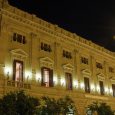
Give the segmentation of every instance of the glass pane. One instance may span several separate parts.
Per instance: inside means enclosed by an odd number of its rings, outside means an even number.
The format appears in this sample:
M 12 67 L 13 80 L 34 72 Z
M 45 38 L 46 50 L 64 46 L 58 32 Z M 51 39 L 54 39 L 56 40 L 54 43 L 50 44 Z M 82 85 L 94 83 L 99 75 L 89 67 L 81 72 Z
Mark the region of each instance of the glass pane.
M 22 64 L 18 62 L 16 62 L 16 68 L 15 81 L 22 81 Z

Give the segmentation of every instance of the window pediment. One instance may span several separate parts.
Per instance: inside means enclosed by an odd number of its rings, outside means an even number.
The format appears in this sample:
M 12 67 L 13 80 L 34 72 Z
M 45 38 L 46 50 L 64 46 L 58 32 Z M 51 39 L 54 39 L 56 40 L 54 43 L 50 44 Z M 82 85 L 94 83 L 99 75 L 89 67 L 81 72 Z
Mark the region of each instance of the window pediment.
M 98 75 L 97 73 L 97 76 L 99 80 L 105 80 L 105 75 L 103 73 L 99 73 Z
M 10 51 L 13 56 L 28 57 L 28 55 L 24 50 L 20 49 L 15 49 Z
M 74 68 L 71 64 L 68 63 L 68 64 L 63 65 L 63 68 L 65 72 L 71 72 L 75 69 Z
M 109 78 L 111 82 L 115 82 L 115 77 L 111 77 Z
M 86 75 L 91 76 L 91 71 L 87 69 L 83 69 L 82 72 L 82 74 Z
M 53 68 L 54 62 L 51 58 L 47 57 L 42 57 L 44 58 L 40 58 L 40 66 L 42 66 L 46 67 Z

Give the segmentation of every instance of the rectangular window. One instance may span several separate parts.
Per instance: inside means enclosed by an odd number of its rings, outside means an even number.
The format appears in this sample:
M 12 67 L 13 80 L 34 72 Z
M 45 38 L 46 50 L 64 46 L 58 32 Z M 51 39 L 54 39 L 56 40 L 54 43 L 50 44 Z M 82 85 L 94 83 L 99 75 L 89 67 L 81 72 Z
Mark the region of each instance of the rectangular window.
M 24 44 L 26 43 L 26 39 L 25 36 L 21 35 L 22 34 L 13 33 L 13 41 L 14 41 Z
M 66 79 L 66 86 L 67 90 L 72 90 L 72 75 L 69 73 L 65 73 Z
M 100 94 L 103 95 L 104 95 L 104 86 L 103 81 L 99 81 L 100 90 Z
M 114 68 L 110 67 L 109 68 L 109 72 L 114 73 Z
M 47 87 L 53 87 L 53 70 L 49 68 L 42 67 L 41 70 L 42 78 L 41 85 Z
M 96 63 L 96 67 L 100 69 L 103 69 L 103 67 L 101 63 L 97 62 Z
M 22 82 L 23 80 L 23 62 L 18 60 L 14 60 L 13 65 L 13 80 L 15 81 Z
M 90 93 L 90 89 L 89 78 L 84 77 L 84 79 L 85 91 L 86 93 Z
M 82 57 L 81 56 L 81 61 L 83 64 L 87 64 L 88 66 L 88 58 Z
M 115 84 L 112 84 L 113 95 L 115 98 Z

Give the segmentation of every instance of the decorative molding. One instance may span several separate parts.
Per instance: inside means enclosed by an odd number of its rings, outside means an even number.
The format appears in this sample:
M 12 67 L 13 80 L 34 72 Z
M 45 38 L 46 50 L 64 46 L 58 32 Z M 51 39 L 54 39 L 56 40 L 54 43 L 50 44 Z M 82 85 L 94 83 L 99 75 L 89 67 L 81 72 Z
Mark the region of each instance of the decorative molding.
M 24 51 L 21 49 L 15 49 L 10 51 L 11 53 L 14 57 L 23 58 L 27 58 L 28 56 L 28 54 Z
M 111 82 L 115 82 L 115 77 L 111 77 L 109 78 Z
M 102 73 L 98 73 L 100 74 L 97 74 L 98 79 L 103 81 L 104 79 L 105 81 L 105 75 Z
M 74 44 L 78 44 L 83 47 L 89 49 L 89 47 L 91 51 L 92 47 L 94 51 L 97 52 L 102 53 L 103 51 L 104 55 L 108 56 L 106 55 L 109 54 L 108 57 L 110 57 L 114 59 L 115 53 L 112 52 L 94 43 L 83 38 L 79 36 L 74 33 L 68 32 L 70 31 L 64 30 L 65 29 L 59 27 L 56 25 L 54 25 L 39 18 L 34 15 L 31 15 L 27 13 L 12 6 L 8 5 L 8 7 L 3 9 L 2 10 L 2 14 L 3 14 L 13 19 L 20 21 L 22 23 L 29 25 L 33 28 L 36 28 L 37 30 L 41 30 L 50 34 L 54 35 L 56 37 L 61 37 L 62 39 L 59 40 L 61 40 L 64 38 L 65 39 L 69 42 Z M 17 15 L 18 14 L 20 15 Z
M 86 75 L 91 76 L 91 71 L 88 69 L 83 69 L 82 72 L 82 74 Z
M 68 72 L 72 73 L 74 69 L 74 66 L 68 63 L 68 64 L 63 65 L 64 72 Z
M 85 97 L 88 98 L 95 99 L 108 100 L 108 97 L 105 97 L 92 95 L 85 94 Z
M 5 64 L 0 64 L 0 67 L 5 67 Z
M 40 58 L 40 66 L 43 67 L 44 66 L 45 67 L 52 68 L 53 70 L 54 62 L 51 58 L 47 57 L 42 57 L 44 58 Z

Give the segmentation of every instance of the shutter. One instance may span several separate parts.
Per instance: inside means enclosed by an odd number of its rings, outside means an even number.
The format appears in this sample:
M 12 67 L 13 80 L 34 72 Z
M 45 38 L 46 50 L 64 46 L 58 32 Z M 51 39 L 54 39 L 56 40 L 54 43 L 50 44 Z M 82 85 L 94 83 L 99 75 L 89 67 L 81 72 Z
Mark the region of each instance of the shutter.
M 85 92 L 90 93 L 90 89 L 89 82 L 89 78 L 86 78 L 85 76 L 84 80 L 85 88 Z
M 41 70 L 41 86 L 42 86 L 46 85 L 44 83 L 44 79 L 43 81 L 44 77 L 43 79 L 44 75 L 44 67 L 42 67 Z
M 22 71 L 21 76 L 22 77 L 21 80 L 23 83 L 23 62 L 21 62 L 22 68 L 21 73 Z
M 113 95 L 115 98 L 115 84 L 112 84 Z
M 16 60 L 14 60 L 13 63 L 13 79 L 15 82 L 15 78 L 16 76 L 15 77 L 16 73 Z
M 71 74 L 69 75 L 70 79 L 70 90 L 72 90 L 72 75 Z
M 54 86 L 53 81 L 53 70 L 51 69 L 49 69 L 49 86 L 52 87 Z
M 104 95 L 104 90 L 103 81 L 99 81 L 100 87 L 100 91 L 101 95 Z

